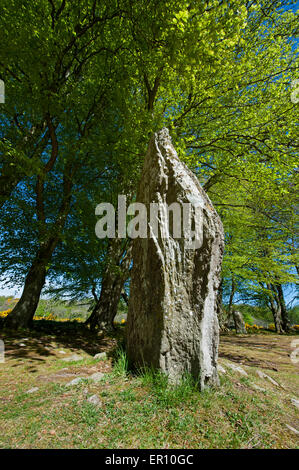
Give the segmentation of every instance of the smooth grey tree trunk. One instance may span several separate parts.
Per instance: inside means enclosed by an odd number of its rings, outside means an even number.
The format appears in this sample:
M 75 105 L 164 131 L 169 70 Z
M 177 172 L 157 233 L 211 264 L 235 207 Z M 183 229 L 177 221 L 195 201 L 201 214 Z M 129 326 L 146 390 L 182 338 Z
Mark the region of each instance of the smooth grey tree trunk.
M 281 307 L 279 303 L 278 301 L 277 303 L 277 294 L 273 285 L 267 284 L 267 288 L 273 292 L 273 296 L 269 295 L 269 301 L 270 307 L 273 317 L 276 331 L 279 335 L 285 333 L 283 326 L 282 316 Z
M 283 291 L 282 286 L 281 284 L 277 284 L 276 287 L 277 293 L 277 297 L 280 307 L 282 323 L 283 330 L 288 333 L 290 329 L 290 323 L 285 303 Z
M 86 323 L 93 330 L 97 328 L 110 332 L 114 330 L 113 322 L 116 315 L 118 306 L 122 293 L 124 285 L 129 275 L 131 260 L 131 247 L 127 247 L 120 249 L 119 246 L 119 240 L 111 242 L 111 243 L 108 255 L 113 253 L 114 262 L 119 264 L 112 265 L 114 264 L 109 263 L 104 274 L 102 281 L 102 286 L 100 296 L 89 318 L 87 319 Z M 118 263 L 116 260 L 116 254 L 114 250 L 118 247 L 119 249 Z
M 33 319 L 40 297 L 41 292 L 45 282 L 47 266 L 57 242 L 52 240 L 52 243 L 40 250 L 30 268 L 25 280 L 23 292 L 20 299 L 10 314 L 6 318 L 4 323 L 5 327 L 15 329 L 29 327 Z
M 115 317 L 117 313 L 117 310 L 123 287 L 125 280 L 120 276 L 113 276 L 112 274 L 108 275 L 103 279 L 102 288 L 101 292 L 100 297 L 86 323 L 89 324 L 91 329 L 93 330 L 98 327 L 100 329 L 111 332 L 114 328 L 113 323 Z

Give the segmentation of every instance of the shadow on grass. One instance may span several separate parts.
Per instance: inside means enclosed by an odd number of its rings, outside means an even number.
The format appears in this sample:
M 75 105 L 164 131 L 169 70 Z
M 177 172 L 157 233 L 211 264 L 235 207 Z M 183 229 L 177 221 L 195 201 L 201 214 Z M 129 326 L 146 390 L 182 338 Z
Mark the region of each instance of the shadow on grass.
M 40 362 L 44 361 L 51 356 L 56 357 L 59 349 L 68 349 L 72 352 L 81 350 L 92 356 L 98 353 L 112 351 L 117 347 L 118 339 L 123 334 L 117 327 L 114 334 L 110 336 L 92 332 L 82 323 L 74 321 L 68 321 L 64 322 L 45 320 L 34 320 L 31 329 L 22 329 L 18 330 L 0 329 L 0 338 L 4 341 L 5 347 L 5 354 L 8 359 L 27 359 Z M 60 355 L 59 360 L 65 357 Z

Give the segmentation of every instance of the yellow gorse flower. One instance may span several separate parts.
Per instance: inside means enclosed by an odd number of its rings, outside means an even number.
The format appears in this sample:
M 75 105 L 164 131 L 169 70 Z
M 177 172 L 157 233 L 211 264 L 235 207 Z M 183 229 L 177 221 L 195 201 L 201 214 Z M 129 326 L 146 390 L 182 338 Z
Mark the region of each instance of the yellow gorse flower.
M 0 316 L 1 318 L 5 318 L 12 310 L 13 309 L 8 309 L 0 312 Z

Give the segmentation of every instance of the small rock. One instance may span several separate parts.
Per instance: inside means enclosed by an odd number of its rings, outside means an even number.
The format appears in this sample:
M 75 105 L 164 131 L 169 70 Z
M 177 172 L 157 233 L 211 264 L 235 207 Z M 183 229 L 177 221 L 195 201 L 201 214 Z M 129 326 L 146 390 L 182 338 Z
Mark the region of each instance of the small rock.
M 66 354 L 66 352 L 61 350 L 60 352 L 59 350 L 59 354 Z
M 26 344 L 22 343 L 19 343 L 19 346 L 22 347 L 26 347 Z
M 82 382 L 85 379 L 82 377 L 78 377 L 74 379 L 66 384 L 67 388 L 69 386 L 73 386 L 78 384 Z
M 91 403 L 96 406 L 100 406 L 101 404 L 101 402 L 98 396 L 97 395 L 93 395 L 91 396 L 86 400 L 90 403 Z
M 266 392 L 266 389 L 263 388 L 258 386 L 259 385 L 253 384 L 252 383 L 252 387 L 257 390 L 262 392 Z
M 76 374 L 74 373 L 70 373 L 62 371 L 58 372 L 57 374 L 53 374 L 48 377 L 56 378 L 55 377 L 61 378 L 59 377 L 69 377 L 76 376 Z
M 260 378 L 265 379 L 269 381 L 274 385 L 278 387 L 280 387 L 280 385 L 271 377 L 265 373 L 261 371 L 257 370 L 257 373 Z
M 299 408 L 299 400 L 292 398 L 291 399 L 292 404 L 298 408 Z
M 25 393 L 29 394 L 37 392 L 39 389 L 39 387 L 34 387 L 30 389 Z
M 102 353 L 98 353 L 94 355 L 94 359 L 106 360 L 107 358 L 107 353 L 105 352 L 100 352 Z
M 71 362 L 80 361 L 84 359 L 85 358 L 81 356 L 76 354 L 72 354 L 74 355 L 69 356 L 64 359 L 64 361 L 69 362 Z
M 226 369 L 224 369 L 219 363 L 217 367 L 219 373 L 222 374 L 226 374 Z
M 294 428 L 291 426 L 287 424 L 286 423 L 287 428 L 296 434 L 299 435 L 299 431 Z
M 103 378 L 104 378 L 105 374 L 101 372 L 97 372 L 88 377 L 89 380 L 91 380 L 96 383 L 100 382 Z
M 241 374 L 241 375 L 248 376 L 247 372 L 240 366 L 230 362 L 231 363 L 227 363 L 227 366 L 231 369 Z

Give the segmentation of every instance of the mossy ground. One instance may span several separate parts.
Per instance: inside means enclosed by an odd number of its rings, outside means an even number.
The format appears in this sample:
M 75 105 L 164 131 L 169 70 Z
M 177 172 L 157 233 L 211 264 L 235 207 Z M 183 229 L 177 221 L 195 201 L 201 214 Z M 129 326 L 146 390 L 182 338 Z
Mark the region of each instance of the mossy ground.
M 234 335 L 222 336 L 220 344 L 220 363 L 226 370 L 226 374 L 221 375 L 221 387 L 200 392 L 188 378 L 178 387 L 170 387 L 163 376 L 149 372 L 134 376 L 126 371 L 126 360 L 123 354 L 115 355 L 122 333 L 120 328 L 115 338 L 94 336 L 84 331 L 82 327 L 75 328 L 68 324 L 60 325 L 53 331 L 54 324 L 45 327 L 39 322 L 37 329 L 18 333 L 0 332 L 1 337 L 5 343 L 5 363 L 0 364 L 0 417 L 1 423 L 0 448 L 298 448 L 298 435 L 286 425 L 299 429 L 298 410 L 291 401 L 298 392 L 298 373 L 299 365 L 292 362 L 290 356 L 293 350 L 292 343 L 299 336 L 257 335 L 238 336 Z M 87 377 L 97 371 L 105 372 L 105 378 L 99 383 L 90 382 Z M 262 370 L 278 382 L 279 387 L 261 378 L 256 374 L 257 369 Z M 249 376 L 243 376 L 228 367 L 230 363 L 240 364 L 247 372 Z M 84 359 L 78 362 L 67 362 L 63 359 L 74 353 L 81 355 Z M 95 360 L 92 355 L 102 351 L 108 351 L 108 360 Z M 79 376 L 87 379 L 75 386 L 67 387 L 66 383 Z M 88 402 L 88 397 L 97 394 L 101 405 L 96 406 Z M 34 387 L 39 388 L 31 394 L 25 392 Z M 266 391 L 255 389 L 256 384 Z

